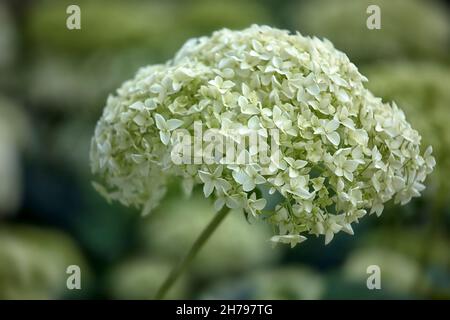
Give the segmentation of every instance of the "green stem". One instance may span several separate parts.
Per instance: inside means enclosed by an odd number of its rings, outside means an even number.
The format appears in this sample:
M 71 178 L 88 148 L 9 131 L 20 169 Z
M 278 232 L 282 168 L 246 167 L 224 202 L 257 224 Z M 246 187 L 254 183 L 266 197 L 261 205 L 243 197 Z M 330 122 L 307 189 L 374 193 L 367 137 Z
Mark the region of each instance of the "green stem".
M 230 211 L 228 208 L 224 207 L 217 213 L 208 225 L 202 232 L 196 240 L 186 255 L 171 271 L 157 292 L 155 298 L 159 300 L 164 298 L 165 295 L 194 258 L 212 234 L 220 224 Z

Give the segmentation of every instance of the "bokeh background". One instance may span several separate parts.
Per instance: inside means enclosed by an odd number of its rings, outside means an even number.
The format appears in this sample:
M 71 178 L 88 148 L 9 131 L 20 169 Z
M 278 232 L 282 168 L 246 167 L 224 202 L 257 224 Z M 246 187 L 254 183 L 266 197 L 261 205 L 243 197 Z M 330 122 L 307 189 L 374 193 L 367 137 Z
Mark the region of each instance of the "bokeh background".
M 272 247 L 268 240 L 272 233 L 265 225 L 249 224 L 240 212 L 230 214 L 188 271 L 170 293 L 168 298 L 283 299 L 328 299 L 450 298 L 450 34 L 449 6 L 442 1 L 416 0 L 362 0 L 244 1 L 240 0 L 146 1 L 85 0 L 25 1 L 0 1 L 0 299 L 59 299 L 63 298 L 98 299 L 150 299 L 172 266 L 192 243 L 197 235 L 213 216 L 212 204 L 198 192 L 190 199 L 181 198 L 179 186 L 174 184 L 162 205 L 152 215 L 142 218 L 137 210 L 107 203 L 93 190 L 88 158 L 90 139 L 108 95 L 141 66 L 166 61 L 190 37 L 204 35 L 223 27 L 239 29 L 255 23 L 274 26 L 330 39 L 338 49 L 342 49 L 369 79 L 368 86 L 375 94 L 396 102 L 405 111 L 407 118 L 422 134 L 424 143 L 433 145 L 438 166 L 427 182 L 428 186 L 423 197 L 403 206 L 389 206 L 378 220 L 375 216 L 366 217 L 355 228 L 355 237 L 340 232 L 330 244 L 324 247 L 323 238 L 311 239 L 293 249 L 282 246 Z M 68 290 L 66 268 L 74 264 L 80 266 L 82 273 L 82 290 Z M 372 3 L 381 7 L 381 30 L 366 29 L 367 8 Z M 68 30 L 66 8 L 71 3 L 81 7 L 81 30 Z M 381 267 L 381 290 L 368 290 L 366 268 L 375 264 Z

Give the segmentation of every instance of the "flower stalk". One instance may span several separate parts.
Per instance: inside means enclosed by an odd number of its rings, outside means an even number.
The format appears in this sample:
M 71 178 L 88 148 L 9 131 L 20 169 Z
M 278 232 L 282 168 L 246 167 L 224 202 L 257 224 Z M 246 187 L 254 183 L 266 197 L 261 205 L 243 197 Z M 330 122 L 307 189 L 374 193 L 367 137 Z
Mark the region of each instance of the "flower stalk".
M 182 274 L 186 269 L 207 241 L 224 219 L 230 211 L 230 209 L 224 206 L 214 217 L 211 221 L 198 237 L 188 252 L 182 259 L 171 271 L 158 290 L 155 296 L 155 299 L 159 300 L 163 299 L 172 286 Z

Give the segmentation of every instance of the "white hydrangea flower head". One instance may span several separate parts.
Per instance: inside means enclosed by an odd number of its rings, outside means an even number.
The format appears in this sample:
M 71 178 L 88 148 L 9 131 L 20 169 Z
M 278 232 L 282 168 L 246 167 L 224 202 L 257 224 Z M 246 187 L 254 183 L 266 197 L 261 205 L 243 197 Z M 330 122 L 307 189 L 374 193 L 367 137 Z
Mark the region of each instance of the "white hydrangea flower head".
M 329 41 L 306 37 L 266 26 L 254 25 L 242 31 L 220 30 L 207 37 L 189 40 L 173 58 L 164 64 L 148 66 L 139 70 L 134 79 L 127 81 L 109 98 L 92 140 L 91 157 L 92 170 L 104 183 L 94 185 L 108 199 L 143 208 L 143 213 L 149 213 L 163 197 L 169 180 L 174 177 L 180 177 L 187 192 L 196 184 L 203 184 L 205 196 L 214 198 L 217 211 L 224 206 L 243 209 L 251 216 L 264 219 L 278 228 L 279 233 L 270 240 L 294 245 L 305 240 L 307 234 L 324 235 L 327 244 L 340 230 L 353 234 L 351 224 L 368 213 L 381 214 L 385 202 L 392 200 L 403 205 L 424 190 L 423 182 L 434 166 L 430 148 L 421 154 L 419 135 L 406 120 L 403 112 L 394 104 L 383 103 L 364 87 L 365 78 L 343 53 L 335 49 Z M 187 130 L 194 136 L 194 123 L 200 121 L 203 130 L 214 129 L 220 132 L 234 131 L 239 133 L 252 128 L 265 137 L 268 130 L 279 129 L 279 135 L 275 140 L 277 156 L 264 165 L 252 160 L 255 155 L 249 147 L 246 154 L 250 161 L 245 165 L 214 163 L 175 164 L 170 157 L 177 139 L 172 133 L 179 129 Z M 266 202 L 257 191 L 265 187 L 282 195 L 286 199 L 270 212 L 264 211 Z
M 423 138 L 423 142 L 427 144 L 433 143 L 433 153 L 437 163 L 428 183 L 426 195 L 433 204 L 434 209 L 441 209 L 450 203 L 448 197 L 450 190 L 450 181 L 447 174 L 450 167 L 450 128 L 447 115 L 450 110 L 450 93 L 449 89 L 450 79 L 450 67 L 445 65 L 427 62 L 397 62 L 395 63 L 378 63 L 365 68 L 370 80 L 368 87 L 375 93 L 386 99 L 397 101 L 402 107 L 412 125 L 419 130 Z

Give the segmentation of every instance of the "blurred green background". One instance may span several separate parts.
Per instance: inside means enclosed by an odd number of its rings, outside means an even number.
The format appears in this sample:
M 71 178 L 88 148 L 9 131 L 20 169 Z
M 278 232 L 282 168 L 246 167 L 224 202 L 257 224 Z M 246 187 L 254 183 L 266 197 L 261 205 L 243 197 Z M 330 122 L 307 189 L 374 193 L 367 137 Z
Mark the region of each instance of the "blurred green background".
M 172 266 L 187 249 L 213 215 L 212 204 L 197 191 L 191 200 L 180 197 L 180 186 L 174 183 L 162 206 L 150 216 L 142 218 L 136 210 L 108 204 L 92 189 L 88 155 L 90 139 L 108 95 L 141 66 L 166 61 L 190 37 L 204 35 L 223 27 L 241 29 L 256 22 L 329 39 L 351 59 L 369 79 L 368 86 L 375 94 L 396 102 L 405 111 L 407 118 L 423 136 L 423 143 L 433 145 L 438 167 L 429 179 L 424 196 L 403 207 L 393 206 L 387 208 L 379 220 L 370 215 L 355 227 L 355 237 L 340 232 L 329 246 L 323 246 L 323 239 L 311 239 L 293 249 L 281 246 L 273 248 L 269 242 L 271 231 L 263 224 L 249 224 L 239 211 L 229 216 L 170 294 L 168 298 L 283 299 L 327 299 L 450 298 L 450 37 L 449 6 L 442 1 L 399 0 L 223 1 L 204 0 L 186 1 L 128 1 L 100 0 L 0 1 L 0 299 L 58 299 L 62 298 L 131 299 L 150 299 Z M 82 290 L 68 290 L 66 268 L 74 264 L 80 266 L 82 274 Z M 381 8 L 381 30 L 366 29 L 367 7 L 375 3 Z M 66 8 L 71 3 L 81 7 L 81 30 L 68 30 Z M 368 265 L 380 265 L 382 290 L 368 290 L 366 285 Z

